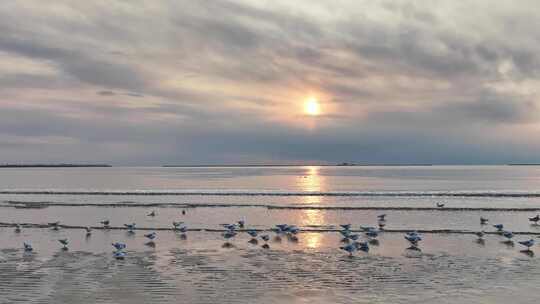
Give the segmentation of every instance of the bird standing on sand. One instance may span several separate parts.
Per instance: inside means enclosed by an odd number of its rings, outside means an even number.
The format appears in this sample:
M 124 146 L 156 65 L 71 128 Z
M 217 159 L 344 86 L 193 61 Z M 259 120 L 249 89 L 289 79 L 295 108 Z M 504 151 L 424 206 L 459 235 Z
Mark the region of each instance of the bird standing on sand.
M 529 221 L 534 222 L 535 225 L 538 225 L 538 223 L 540 220 L 540 214 L 537 214 L 535 217 L 529 218 Z
M 356 246 L 357 250 L 359 250 L 367 253 L 368 251 L 369 253 L 369 247 L 368 242 L 355 242 L 354 245 Z
M 527 250 L 530 250 L 530 246 L 531 248 L 535 243 L 534 239 L 528 239 L 530 240 L 522 241 L 517 242 L 522 245 L 527 247 Z
M 236 224 L 222 224 L 222 226 L 226 229 L 230 231 L 232 231 L 236 230 Z
M 351 240 L 355 241 L 358 240 L 359 236 L 358 234 L 351 234 L 348 230 L 347 233 L 345 233 L 342 231 L 339 232 L 342 233 L 343 237 L 342 242 L 349 242 Z
M 368 238 L 373 239 L 377 238 L 377 237 L 379 233 L 376 229 L 371 229 L 367 231 L 366 230 L 365 234 Z
M 353 254 L 357 249 L 356 245 L 353 243 L 351 244 L 347 244 L 349 245 L 339 247 L 340 249 L 345 251 L 348 252 L 349 256 L 352 256 Z
M 222 235 L 226 241 L 223 245 L 223 247 L 233 247 L 233 245 L 227 240 L 234 238 L 236 235 L 237 234 L 235 230 L 226 230 L 226 231 L 222 233 Z
M 513 237 L 514 236 L 512 232 L 508 231 L 503 231 L 502 234 L 504 237 L 508 239 L 509 242 Z
M 257 231 L 252 229 L 248 229 L 246 232 L 251 238 L 248 242 L 252 244 L 258 244 L 257 238 L 258 234 L 258 232 Z
M 269 236 L 265 234 L 266 235 L 261 235 L 261 239 L 266 243 L 262 245 L 263 250 L 264 249 L 269 249 L 270 247 L 267 243 L 270 239 L 270 237 Z
M 68 247 L 67 246 L 69 242 L 68 239 L 59 239 L 58 241 L 63 245 L 62 250 L 68 250 Z
M 130 224 L 125 224 L 123 225 L 127 228 L 129 233 L 134 233 L 134 228 L 135 230 L 136 224 L 134 223 Z
M 351 224 L 341 224 L 340 226 L 345 230 L 350 230 L 351 226 Z
M 126 257 L 126 253 L 124 251 L 125 248 L 127 247 L 126 244 L 117 242 L 116 243 L 112 243 L 112 246 L 116 249 L 113 253 L 113 257 L 118 260 L 122 260 Z
M 222 236 L 227 240 L 232 238 L 236 236 L 236 231 L 232 230 L 228 230 L 224 232 L 223 232 Z
M 25 242 L 23 243 L 24 249 L 24 251 L 27 252 L 32 252 L 33 250 L 33 248 L 30 243 Z
M 172 223 L 173 227 L 173 230 L 179 230 L 179 228 L 185 223 L 181 221 L 179 222 L 177 222 L 173 221 Z
M 475 233 L 479 240 L 482 240 L 485 234 L 485 233 L 484 231 L 480 231 Z
M 410 242 L 413 247 L 415 247 L 419 244 L 417 243 L 422 240 L 421 236 L 416 232 L 408 232 L 410 233 L 406 233 L 406 234 L 404 237 L 406 240 Z
M 143 235 L 148 239 L 149 239 L 149 242 L 146 243 L 146 245 L 150 245 L 151 246 L 155 244 L 154 241 L 155 240 L 157 236 L 156 232 L 152 232 L 148 234 Z
M 58 222 L 49 223 L 48 225 L 53 228 L 51 229 L 57 231 L 58 231 L 60 227 L 60 221 L 56 221 Z
M 127 247 L 126 244 L 118 242 L 114 242 L 116 243 L 112 243 L 112 245 L 118 252 L 118 250 L 122 250 L 126 248 Z

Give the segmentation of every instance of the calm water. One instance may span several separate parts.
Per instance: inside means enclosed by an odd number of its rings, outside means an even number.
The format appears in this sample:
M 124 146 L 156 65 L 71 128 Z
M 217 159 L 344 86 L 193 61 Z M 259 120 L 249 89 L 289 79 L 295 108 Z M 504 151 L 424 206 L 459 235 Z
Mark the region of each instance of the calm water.
M 385 303 L 389 302 L 462 303 L 529 303 L 536 300 L 536 283 L 540 276 L 540 264 L 537 256 L 523 253 L 517 241 L 532 238 L 539 240 L 540 227 L 530 224 L 527 219 L 540 212 L 540 166 L 426 166 L 396 167 L 377 167 L 125 168 L 74 168 L 0 169 L 0 289 L 0 303 L 28 302 L 39 303 L 252 303 Z M 222 223 L 231 223 L 241 219 L 245 220 L 248 227 L 265 230 L 279 223 L 294 224 L 302 228 L 298 242 L 271 240 L 269 251 L 248 243 L 249 237 L 243 232 L 232 241 L 233 248 L 223 248 Z M 354 228 L 377 225 L 376 214 L 388 215 L 386 230 L 368 252 L 349 258 L 340 249 L 339 224 L 352 223 Z M 491 225 L 480 226 L 479 217 L 489 217 L 491 224 L 500 223 L 517 234 L 513 245 L 504 243 L 501 236 L 491 233 L 481 245 L 471 233 L 479 230 L 494 231 Z M 110 219 L 114 229 L 133 222 L 143 229 L 130 236 L 122 229 L 96 230 L 87 238 L 79 226 L 98 226 L 102 219 Z M 422 252 L 408 250 L 402 230 L 423 230 Z M 113 260 L 110 242 L 123 241 L 128 245 L 128 258 L 123 261 Z M 191 230 L 185 239 L 169 229 L 173 221 L 184 221 Z M 143 233 L 157 230 L 158 239 L 156 247 L 146 247 Z M 59 220 L 66 227 L 56 232 L 38 225 Z M 24 255 L 21 249 L 23 241 L 31 242 L 37 252 L 31 255 Z M 67 237 L 71 242 L 69 251 L 63 253 L 57 241 Z M 14 233 L 13 222 L 26 224 L 20 233 Z M 442 210 L 434 207 L 439 201 L 446 204 Z M 146 216 L 153 209 L 158 216 Z

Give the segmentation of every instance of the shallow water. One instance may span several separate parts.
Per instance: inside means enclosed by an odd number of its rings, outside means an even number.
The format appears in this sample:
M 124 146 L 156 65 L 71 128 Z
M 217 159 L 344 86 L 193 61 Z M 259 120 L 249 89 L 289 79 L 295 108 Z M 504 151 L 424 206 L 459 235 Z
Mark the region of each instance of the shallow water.
M 533 246 L 533 254 L 523 252 L 517 241 L 533 238 L 539 241 L 540 226 L 531 225 L 527 219 L 540 212 L 540 167 L 478 166 L 430 166 L 426 167 L 270 167 L 248 168 L 116 168 L 0 169 L 0 303 L 355 303 L 531 303 L 538 299 L 536 284 L 540 277 L 538 245 Z M 302 228 L 296 243 L 283 236 L 282 241 L 270 240 L 270 249 L 261 249 L 262 239 L 255 245 L 248 243 L 248 234 L 240 233 L 231 242 L 232 248 L 225 248 L 220 232 L 222 223 L 231 223 L 241 219 L 245 220 L 248 228 L 267 230 L 279 223 L 295 224 Z M 371 244 L 369 253 L 358 253 L 351 258 L 338 248 L 343 245 L 337 231 L 339 224 L 352 223 L 354 228 L 377 225 L 376 215 L 387 213 L 386 231 L 379 236 L 379 245 Z M 480 244 L 472 233 L 481 230 L 494 233 L 493 223 L 501 223 L 516 233 L 514 244 L 507 244 L 501 235 L 488 234 Z M 403 235 L 403 230 L 421 230 L 424 238 L 418 251 L 411 250 Z M 128 257 L 122 261 L 113 259 L 111 242 L 126 242 Z M 185 238 L 170 229 L 172 221 L 184 221 L 190 230 Z M 132 221 L 141 229 L 131 235 L 119 227 Z M 158 235 L 155 246 L 148 246 L 144 234 L 156 230 Z M 70 239 L 69 251 L 62 251 L 57 240 L 63 238 Z M 21 244 L 26 241 L 36 249 L 33 254 L 24 254 Z M 55 232 L 44 225 L 59 220 L 64 227 Z M 110 219 L 112 229 L 99 229 L 99 220 Z M 91 236 L 86 237 L 82 226 L 95 226 Z M 490 225 L 480 226 L 479 216 L 490 218 Z M 23 223 L 22 232 L 14 232 L 13 223 Z M 446 204 L 442 209 L 435 206 L 439 201 Z M 153 209 L 158 216 L 146 216 Z

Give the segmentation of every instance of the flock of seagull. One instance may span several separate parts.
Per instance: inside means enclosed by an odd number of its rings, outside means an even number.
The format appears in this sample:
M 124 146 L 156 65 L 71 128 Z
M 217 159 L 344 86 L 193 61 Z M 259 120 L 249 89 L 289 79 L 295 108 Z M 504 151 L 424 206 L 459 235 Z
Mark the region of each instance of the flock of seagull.
M 355 233 L 351 230 L 352 224 L 340 224 L 341 230 L 338 231 L 342 237 L 341 242 L 343 245 L 338 248 L 345 251 L 351 256 L 358 251 L 369 253 L 370 245 L 379 245 L 378 236 L 383 232 L 386 225 L 386 214 L 381 214 L 377 216 L 378 227 L 370 227 L 360 226 L 360 230 L 364 236 L 360 242 L 362 234 Z M 235 247 L 230 241 L 240 232 L 245 232 L 252 238 L 247 242 L 257 246 L 259 237 L 263 242 L 262 248 L 269 249 L 270 234 L 259 234 L 260 231 L 253 229 L 245 229 L 245 220 L 240 220 L 232 224 L 221 224 L 226 230 L 221 234 L 225 241 L 222 247 Z M 279 224 L 270 230 L 275 233 L 274 240 L 281 241 L 282 237 L 286 237 L 290 242 L 298 242 L 298 233 L 302 230 L 295 225 L 283 224 Z M 405 232 L 404 238 L 408 241 L 410 245 L 407 249 L 417 251 L 421 251 L 419 245 L 422 240 L 422 236 L 417 231 Z M 514 234 L 510 230 L 505 230 L 503 224 L 494 224 L 493 226 L 499 234 L 506 239 L 505 243 L 512 246 Z M 111 244 L 114 248 L 113 257 L 120 260 L 124 259 L 127 255 L 125 250 L 127 247 L 125 243 L 116 242 Z M 185 239 L 188 229 L 184 222 L 172 222 L 172 230 L 180 234 L 180 238 Z M 518 243 L 526 247 L 522 252 L 533 255 L 531 248 L 535 243 L 534 239 L 518 241 Z M 154 247 L 157 236 L 156 231 L 143 235 L 148 239 L 147 246 Z M 136 223 L 123 224 L 129 234 L 135 234 Z M 484 244 L 485 231 L 476 231 L 477 242 Z M 61 250 L 68 250 L 69 239 L 58 239 L 59 243 L 62 245 Z M 30 243 L 24 241 L 23 246 L 24 252 L 33 252 L 34 250 Z M 60 221 L 47 224 L 51 229 L 56 231 L 60 229 Z M 110 228 L 110 220 L 103 220 L 100 223 L 104 229 Z M 540 220 L 540 213 L 534 217 L 528 219 L 536 225 Z M 488 225 L 489 219 L 480 216 L 480 224 L 483 226 Z M 91 236 L 92 231 L 91 227 L 85 227 L 86 237 Z M 21 233 L 21 227 L 18 223 L 15 227 L 15 233 Z M 147 215 L 152 217 L 156 216 L 156 212 L 152 211 Z M 437 203 L 437 207 L 443 208 L 445 204 Z M 181 213 L 185 215 L 185 209 Z

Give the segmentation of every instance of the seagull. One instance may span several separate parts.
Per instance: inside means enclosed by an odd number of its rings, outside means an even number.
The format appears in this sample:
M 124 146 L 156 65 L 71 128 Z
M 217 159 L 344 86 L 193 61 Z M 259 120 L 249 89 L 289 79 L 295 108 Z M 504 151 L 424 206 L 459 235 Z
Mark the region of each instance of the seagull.
M 529 221 L 534 222 L 535 225 L 539 224 L 538 223 L 539 220 L 540 222 L 540 214 L 537 214 L 535 217 L 529 218 Z
M 154 240 L 157 236 L 156 232 L 151 232 L 153 233 L 145 234 L 144 236 L 149 239 L 149 242 L 145 244 L 152 246 L 153 244 L 154 246 Z
M 486 225 L 489 220 L 486 218 L 480 217 L 480 224 L 482 225 Z
M 350 230 L 351 226 L 351 224 L 341 224 L 340 226 L 345 230 L 347 231 Z
M 90 236 L 91 235 L 91 231 L 92 231 L 91 227 L 85 227 L 86 232 L 86 236 Z
M 64 247 L 61 249 L 66 250 L 68 249 L 67 246 L 69 242 L 68 239 L 60 239 L 58 240 L 63 246 Z
M 222 246 L 222 247 L 227 248 L 233 247 L 233 246 L 228 240 L 235 237 L 237 233 L 236 231 L 232 230 L 228 230 L 224 232 L 223 231 L 222 235 L 226 241 Z
M 284 232 L 288 229 L 289 225 L 285 224 L 279 224 L 275 226 L 279 229 L 279 232 Z
M 236 236 L 237 233 L 236 232 L 232 230 L 227 230 L 229 231 L 225 231 L 222 235 L 225 239 L 230 239 Z
M 250 235 L 252 238 L 256 238 L 258 234 L 259 233 L 255 230 L 249 229 L 251 230 L 247 230 L 246 233 Z
M 156 232 L 153 232 L 151 233 L 143 235 L 150 240 L 154 240 L 157 236 Z
M 239 220 L 237 223 L 239 228 L 244 228 L 245 222 L 244 220 Z
M 52 227 L 52 230 L 57 230 L 55 231 L 59 230 L 60 221 L 56 221 L 58 222 L 49 223 L 48 225 Z
M 533 246 L 535 242 L 534 239 L 528 239 L 530 240 L 522 241 L 517 242 L 522 245 L 527 247 L 527 250 L 530 250 L 530 246 L 531 247 Z
M 339 247 L 340 249 L 345 251 L 349 253 L 349 256 L 352 256 L 355 251 L 357 250 L 357 246 L 354 244 L 348 244 L 348 245 L 340 247 Z
M 236 225 L 234 224 L 223 224 L 221 225 L 230 231 L 232 231 L 236 230 Z
M 360 228 L 361 230 L 366 232 L 369 231 L 376 230 L 376 228 L 371 226 L 360 226 Z
M 251 238 L 248 242 L 252 244 L 256 244 L 258 243 L 257 239 L 258 233 L 256 230 L 250 229 L 246 231 L 247 234 L 251 236 Z
M 363 251 L 364 252 L 368 252 L 369 250 L 369 246 L 367 242 L 355 242 L 354 245 L 356 246 L 357 250 Z
M 349 230 L 342 230 L 338 231 L 343 237 L 348 238 L 348 237 L 351 233 L 351 231 Z
M 503 224 L 496 224 L 492 226 L 497 229 L 498 232 L 502 232 L 504 227 Z
M 475 233 L 479 240 L 483 239 L 483 238 L 485 234 L 485 233 L 484 231 L 480 231 Z
M 173 227 L 173 230 L 179 230 L 180 226 L 181 226 L 185 223 L 183 222 L 177 222 L 173 221 L 172 223 Z
M 152 211 L 148 214 L 146 215 L 148 216 L 155 217 L 156 215 L 156 213 L 154 209 L 153 211 Z
M 122 250 L 126 248 L 126 244 L 117 242 L 113 243 L 112 242 L 112 246 L 118 251 Z
M 287 231 L 292 234 L 298 234 L 298 233 L 300 230 L 301 229 L 296 226 L 292 225 L 288 227 Z
M 406 234 L 404 238 L 409 241 L 412 245 L 416 246 L 418 243 L 418 242 L 422 240 L 421 236 L 417 234 L 413 234 L 413 235 Z
M 504 231 L 503 230 L 502 235 L 509 240 L 514 236 L 512 232 L 508 231 Z
M 100 221 L 100 222 L 103 226 L 105 228 L 109 228 L 110 221 L 108 219 L 106 220 Z
M 358 240 L 359 236 L 358 234 L 348 234 L 346 235 L 345 235 L 342 241 L 345 242 L 349 242 L 351 240 Z
M 444 208 L 445 206 L 445 204 L 443 203 L 438 203 L 435 205 L 439 208 Z
M 14 232 L 16 233 L 20 233 L 21 231 L 21 226 L 20 224 L 16 224 Z
M 381 214 L 377 216 L 378 220 L 381 221 L 385 221 L 386 219 L 386 214 Z
M 24 247 L 24 251 L 27 252 L 32 252 L 33 250 L 33 246 L 32 248 L 31 244 L 24 242 L 23 245 Z
M 265 235 L 267 234 L 260 236 L 263 241 L 265 242 L 261 247 L 264 249 L 269 249 L 270 247 L 267 242 L 271 239 L 270 238 L 269 235 Z
M 127 254 L 125 252 L 118 250 L 120 251 L 117 251 L 113 253 L 113 257 L 118 260 L 124 260 Z
M 124 224 L 124 225 L 128 230 L 128 232 L 133 233 L 134 233 L 134 228 L 135 230 L 136 224 L 134 223 L 130 224 Z
M 377 238 L 377 237 L 379 233 L 377 230 L 373 229 L 374 230 L 367 230 L 369 231 L 365 232 L 366 236 L 368 236 L 370 238 Z

